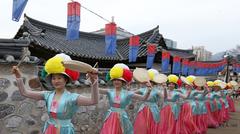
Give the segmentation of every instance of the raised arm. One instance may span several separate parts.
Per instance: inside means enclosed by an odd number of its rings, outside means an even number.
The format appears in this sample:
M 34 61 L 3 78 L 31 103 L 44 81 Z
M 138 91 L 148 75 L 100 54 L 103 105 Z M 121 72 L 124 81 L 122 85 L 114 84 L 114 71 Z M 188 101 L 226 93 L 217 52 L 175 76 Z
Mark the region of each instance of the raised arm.
M 182 94 L 184 93 L 179 92 L 179 96 L 184 99 L 190 98 L 189 97 L 192 91 L 191 90 L 186 92 L 188 93 L 186 94 Z
M 15 75 L 16 79 L 17 86 L 19 89 L 21 95 L 26 97 L 29 98 L 37 100 L 42 100 L 44 99 L 43 96 L 44 91 L 36 91 L 26 90 L 24 86 L 23 79 L 20 72 L 19 68 L 17 66 L 13 66 L 12 71 L 13 74 Z
M 99 96 L 98 81 L 98 77 L 96 72 L 90 72 L 92 73 L 88 73 L 87 75 L 89 78 L 92 84 L 91 85 L 91 98 L 83 96 L 79 96 L 77 100 L 77 104 L 80 106 L 84 106 L 97 104 L 99 100 Z
M 162 87 L 163 89 L 163 95 L 159 90 L 158 95 L 165 100 L 167 99 L 167 91 L 166 87 Z
M 140 95 L 136 93 L 133 93 L 133 99 L 144 101 L 147 100 L 151 92 L 152 87 L 150 82 L 146 83 L 147 88 L 148 86 L 147 93 L 143 95 Z
M 108 89 L 99 88 L 99 93 L 102 94 L 107 94 L 108 90 Z

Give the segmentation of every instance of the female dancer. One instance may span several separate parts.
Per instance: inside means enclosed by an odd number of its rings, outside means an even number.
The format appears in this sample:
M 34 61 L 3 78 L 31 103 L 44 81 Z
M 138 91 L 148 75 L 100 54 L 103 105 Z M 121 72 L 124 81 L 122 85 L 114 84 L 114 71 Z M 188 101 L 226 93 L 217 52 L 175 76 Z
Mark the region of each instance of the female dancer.
M 196 86 L 196 88 L 195 88 L 198 92 L 202 92 L 202 93 L 197 95 L 195 98 L 196 102 L 197 100 L 198 105 L 199 113 L 198 111 L 197 117 L 197 121 L 196 123 L 198 124 L 196 124 L 200 130 L 200 134 L 201 133 L 205 134 L 207 131 L 208 126 L 207 117 L 208 117 L 207 114 L 207 109 L 205 104 L 205 100 L 206 96 L 208 93 L 208 91 L 203 88 L 205 87 L 201 86 Z
M 229 82 L 227 88 L 228 86 L 228 92 L 227 99 L 229 106 L 229 112 L 235 112 L 236 111 L 233 98 L 232 97 L 233 92 L 234 90 L 234 86 L 236 86 L 230 83 L 232 82 Z M 236 83 L 235 81 L 234 83 Z
M 101 89 L 99 90 L 101 94 L 106 94 L 109 100 L 110 109 L 107 112 L 102 129 L 101 130 L 101 134 L 133 134 L 133 128 L 131 123 L 125 110 L 127 105 L 130 104 L 130 103 L 132 99 L 141 100 L 143 101 L 147 99 L 150 93 L 151 89 L 151 84 L 146 82 L 146 86 L 149 88 L 144 96 L 140 95 L 137 94 L 131 91 L 125 90 L 124 85 L 128 82 L 130 82 L 132 78 L 131 73 L 128 67 L 124 64 L 116 64 L 110 71 L 110 76 L 113 83 L 114 88 L 112 89 L 107 90 L 105 89 Z
M 180 100 L 180 98 L 186 98 L 189 96 L 190 92 L 186 95 L 188 96 L 183 95 L 181 92 L 177 91 L 178 86 L 177 84 L 179 79 L 176 75 L 172 75 L 172 74 L 168 76 L 168 85 L 167 96 L 166 101 L 164 101 L 163 107 L 160 112 L 160 117 L 161 117 L 159 125 L 159 129 L 161 133 L 166 134 L 171 134 L 180 133 L 180 128 L 181 127 L 177 126 L 177 121 L 179 117 L 180 109 L 181 105 Z
M 200 131 L 196 125 L 196 124 L 193 119 L 193 115 L 196 115 L 198 112 L 197 103 L 196 105 L 195 98 L 194 98 L 196 94 L 195 95 L 195 90 L 193 90 L 193 82 L 192 78 L 196 78 L 194 77 L 186 77 L 189 79 L 185 79 L 187 78 L 181 76 L 181 81 L 182 79 L 183 86 L 181 89 L 182 93 L 186 95 L 189 94 L 189 96 L 185 99 L 183 101 L 183 105 L 182 105 L 178 121 L 177 120 L 177 125 L 179 129 L 180 127 L 180 133 L 183 134 L 190 134 L 195 133 L 193 134 L 200 133 Z
M 219 125 L 218 121 L 215 117 L 215 113 L 217 112 L 217 104 L 214 98 L 215 98 L 215 95 L 214 95 L 212 87 L 214 86 L 214 82 L 212 81 L 208 81 L 207 83 L 207 87 L 206 87 L 208 91 L 208 94 L 206 96 L 206 100 L 205 104 L 207 109 L 207 117 L 208 115 L 207 121 L 208 127 L 213 128 L 217 128 Z
M 45 69 L 49 75 L 46 77 L 46 81 L 51 84 L 54 90 L 52 91 L 41 91 L 39 92 L 30 90 L 26 90 L 23 83 L 22 75 L 20 72 L 18 67 L 13 66 L 12 71 L 16 78 L 18 88 L 19 88 L 21 95 L 30 98 L 37 100 L 43 100 L 46 102 L 47 110 L 49 118 L 45 123 L 43 130 L 43 134 L 74 134 L 74 128 L 72 122 L 71 124 L 71 119 L 78 108 L 78 106 L 87 105 L 93 105 L 98 103 L 98 77 L 95 72 L 87 73 L 92 83 L 91 87 L 92 92 L 91 93 L 91 98 L 85 97 L 79 94 L 75 93 L 71 93 L 66 90 L 66 84 L 72 81 L 68 74 L 64 72 L 65 69 L 62 64 L 63 58 L 56 56 L 47 61 L 45 65 Z
M 158 105 L 157 105 L 160 100 L 164 100 L 160 98 L 162 98 L 166 97 L 166 88 L 162 89 L 164 90 L 164 93 L 162 93 L 159 89 L 158 84 L 160 84 L 163 82 L 167 82 L 163 80 L 164 81 L 159 80 L 162 79 L 166 79 L 162 73 L 161 76 L 160 76 L 158 71 L 154 69 L 150 69 L 149 68 L 148 73 L 150 77 L 151 84 L 153 85 L 153 89 L 151 91 L 149 98 L 145 101 L 143 102 L 138 111 L 134 124 L 134 134 L 159 134 L 160 132 L 160 130 L 158 130 L 158 127 L 160 120 L 159 110 Z M 137 91 L 135 92 L 143 95 L 147 93 L 147 89 L 146 88 L 142 88 Z M 156 77 L 160 77 L 161 78 L 159 79 L 156 79 Z

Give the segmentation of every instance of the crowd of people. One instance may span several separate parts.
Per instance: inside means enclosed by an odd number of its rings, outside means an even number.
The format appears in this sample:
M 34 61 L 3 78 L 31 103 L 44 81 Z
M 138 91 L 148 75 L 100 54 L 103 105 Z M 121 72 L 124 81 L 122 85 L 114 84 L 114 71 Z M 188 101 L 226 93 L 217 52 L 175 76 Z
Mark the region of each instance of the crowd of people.
M 12 70 L 13 74 L 15 75 L 20 92 L 23 96 L 38 100 L 45 100 L 49 117 L 49 120 L 45 122 L 42 132 L 45 134 L 74 134 L 74 127 L 71 122 L 71 120 L 77 110 L 78 106 L 94 105 L 98 103 L 99 93 L 107 95 L 109 103 L 109 109 L 106 113 L 106 116 L 102 125 L 101 134 L 205 134 L 209 127 L 217 128 L 229 120 L 229 112 L 235 112 L 234 102 L 232 96 L 236 94 L 234 89 L 238 87 L 238 83 L 234 81 L 227 83 L 220 80 L 207 81 L 203 78 L 192 76 L 179 76 L 172 74 L 166 76 L 153 69 L 147 70 L 149 77 L 149 81 L 141 82 L 142 86 L 136 89 L 126 89 L 133 78 L 131 71 L 126 64 L 117 64 L 110 69 L 109 77 L 113 84 L 113 88 L 109 89 L 102 89 L 98 87 L 98 75 L 97 70 L 88 73 L 87 77 L 89 78 L 92 84 L 91 97 L 85 97 L 77 93 L 72 93 L 66 90 L 66 84 L 71 82 L 71 77 L 65 72 L 65 68 L 61 64 L 63 59 L 55 56 L 47 61 L 45 65 L 45 69 L 47 73 L 46 80 L 52 87 L 53 91 L 38 91 L 26 90 L 24 86 L 21 73 L 18 67 L 14 66 Z M 137 113 L 133 125 L 130 121 L 125 108 L 131 103 L 131 100 L 140 101 L 141 104 Z

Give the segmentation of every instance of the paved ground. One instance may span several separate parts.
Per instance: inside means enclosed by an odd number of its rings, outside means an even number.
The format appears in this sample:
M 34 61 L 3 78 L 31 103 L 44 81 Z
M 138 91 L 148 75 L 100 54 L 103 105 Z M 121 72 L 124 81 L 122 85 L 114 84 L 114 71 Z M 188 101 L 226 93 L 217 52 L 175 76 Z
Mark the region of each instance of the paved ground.
M 236 101 L 235 102 L 235 106 L 237 111 L 233 113 L 230 113 L 230 117 L 231 117 L 229 121 L 222 126 L 216 129 L 208 129 L 208 133 L 206 134 L 240 134 L 240 100 Z

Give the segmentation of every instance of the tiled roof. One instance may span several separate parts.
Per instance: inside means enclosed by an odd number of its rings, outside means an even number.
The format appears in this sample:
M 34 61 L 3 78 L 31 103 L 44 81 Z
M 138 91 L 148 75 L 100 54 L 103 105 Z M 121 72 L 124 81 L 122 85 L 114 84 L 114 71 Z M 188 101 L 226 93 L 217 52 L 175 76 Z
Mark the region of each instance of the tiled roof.
M 27 40 L 23 39 L 24 40 L 10 39 L 0 39 L 0 63 L 14 63 L 19 62 L 23 54 L 24 47 L 25 48 L 27 48 L 30 44 L 31 43 Z M 24 63 L 28 63 L 35 64 L 39 62 L 39 59 L 37 57 L 31 56 L 30 55 L 29 51 L 24 51 L 27 53 L 27 57 L 23 60 Z
M 186 50 L 178 49 L 170 48 L 166 51 L 169 51 L 172 57 L 173 56 L 180 56 L 182 58 L 187 58 L 187 59 L 191 58 L 195 58 L 195 56 L 192 52 L 194 51 L 192 50 Z
M 115 55 L 111 56 L 105 55 L 105 36 L 97 34 L 84 32 L 80 32 L 80 39 L 73 41 L 67 41 L 65 38 L 66 28 L 64 28 L 49 24 L 33 19 L 25 15 L 26 18 L 23 24 L 19 30 L 15 38 L 20 38 L 24 32 L 28 32 L 30 40 L 35 43 L 30 43 L 36 47 L 40 47 L 44 49 L 54 51 L 55 53 L 59 53 L 63 52 L 71 56 L 82 58 L 92 59 L 105 60 L 124 61 L 128 60 L 128 50 L 129 52 L 128 42 L 129 38 L 117 40 L 117 51 Z M 162 36 L 159 32 L 158 27 L 153 29 L 139 35 L 142 39 L 151 43 L 156 43 L 160 46 L 164 46 L 165 44 L 163 40 Z M 146 56 L 146 43 L 141 40 L 141 44 L 138 55 L 139 57 Z

